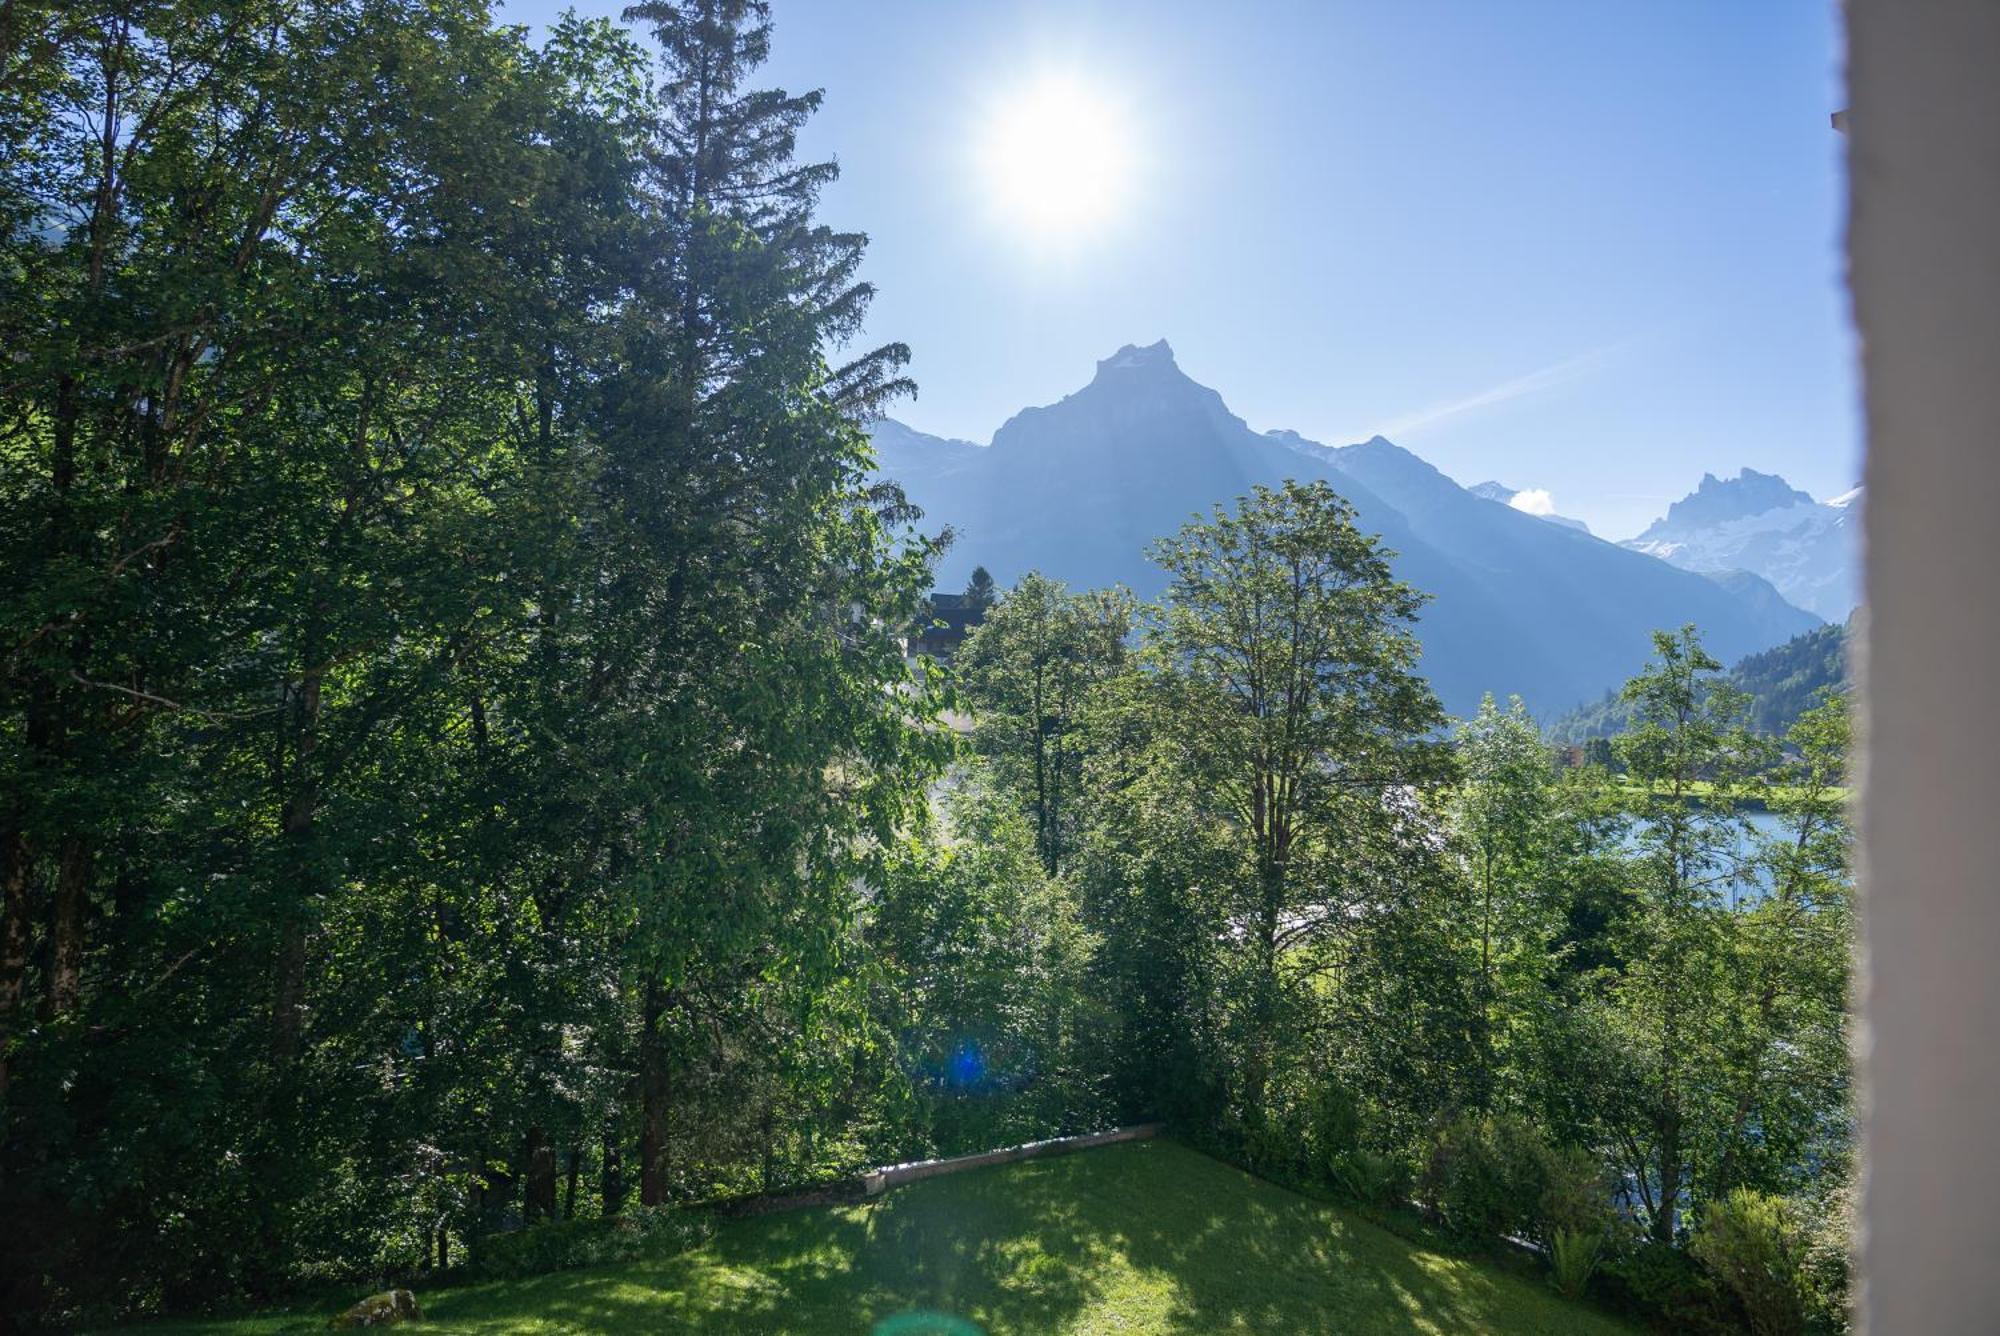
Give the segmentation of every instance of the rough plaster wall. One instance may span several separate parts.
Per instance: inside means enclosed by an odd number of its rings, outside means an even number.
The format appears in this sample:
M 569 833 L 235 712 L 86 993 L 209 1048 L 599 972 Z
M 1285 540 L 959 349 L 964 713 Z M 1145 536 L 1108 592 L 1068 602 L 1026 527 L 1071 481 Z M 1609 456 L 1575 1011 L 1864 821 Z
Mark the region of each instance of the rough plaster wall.
M 1849 35 L 1852 290 L 1862 339 L 1869 437 L 1866 580 L 1869 613 L 1860 664 L 1867 704 L 1862 855 L 1864 1155 L 1863 1317 L 1872 1336 L 2000 1332 L 2000 672 L 2000 302 L 2000 0 L 1847 0 Z

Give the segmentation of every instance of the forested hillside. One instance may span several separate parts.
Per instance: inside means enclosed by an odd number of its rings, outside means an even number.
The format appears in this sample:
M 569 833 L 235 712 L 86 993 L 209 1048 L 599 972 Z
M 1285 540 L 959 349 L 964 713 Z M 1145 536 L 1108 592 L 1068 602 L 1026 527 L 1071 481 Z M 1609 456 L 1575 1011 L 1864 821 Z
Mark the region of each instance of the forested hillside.
M 1744 657 L 1729 669 L 1729 682 L 1749 697 L 1749 723 L 1758 733 L 1774 737 L 1781 736 L 1827 691 L 1844 692 L 1849 686 L 1848 626 L 1827 625 L 1802 634 L 1772 649 Z M 1614 736 L 1629 726 L 1632 708 L 1613 691 L 1596 703 L 1569 712 L 1550 725 L 1550 735 L 1556 742 L 1571 743 Z

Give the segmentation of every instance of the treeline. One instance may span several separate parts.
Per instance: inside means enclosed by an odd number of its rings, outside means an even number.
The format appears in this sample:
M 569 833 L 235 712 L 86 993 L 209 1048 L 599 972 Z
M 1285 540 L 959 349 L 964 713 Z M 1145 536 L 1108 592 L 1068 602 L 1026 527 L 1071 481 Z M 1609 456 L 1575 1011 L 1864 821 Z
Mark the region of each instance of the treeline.
M 987 866 L 1005 848 L 1016 880 L 984 898 L 923 897 L 935 940 L 1036 934 L 1056 948 L 1048 983 L 1074 991 L 1014 1013 L 999 1071 L 1071 1076 L 1066 1096 L 1041 1095 L 1040 1108 L 1084 1108 L 1101 1095 L 1108 1118 L 1166 1116 L 1181 1134 L 1266 1176 L 1355 1202 L 1395 1224 L 1419 1201 L 1431 1226 L 1478 1248 L 1520 1238 L 1541 1247 L 1555 1283 L 1682 1331 L 1843 1329 L 1851 1116 L 1845 1009 L 1850 936 L 1845 701 L 1829 696 L 1803 714 L 1782 746 L 1748 729 L 1749 706 L 1690 630 L 1656 636 L 1653 661 L 1620 695 L 1630 723 L 1609 749 L 1632 785 L 1600 765 L 1563 770 L 1518 701 L 1449 727 L 1414 667 L 1417 594 L 1397 584 L 1338 496 L 1318 485 L 1258 493 L 1157 548 L 1172 583 L 1156 607 L 1031 576 L 1006 593 L 960 653 L 955 669 L 976 721 L 977 754 L 929 861 Z M 1751 829 L 1739 800 L 1768 802 L 1774 834 Z M 952 1014 L 935 1032 L 958 1037 L 976 1022 Z
M 1770 649 L 1745 656 L 1728 670 L 1729 685 L 1749 696 L 1748 720 L 1753 730 L 1769 737 L 1781 737 L 1830 690 L 1845 691 L 1849 688 L 1848 626 L 1828 623 Z M 1610 691 L 1598 701 L 1571 711 L 1551 724 L 1548 734 L 1559 743 L 1584 743 L 1613 736 L 1629 726 L 1632 711 L 1619 690 Z
M 491 1230 L 800 1179 L 895 1147 L 897 1072 L 869 1020 L 871 974 L 854 966 L 856 888 L 922 797 L 946 746 L 904 668 L 898 631 L 918 615 L 930 549 L 888 537 L 908 517 L 893 490 L 869 487 L 862 421 L 902 388 L 900 346 L 836 359 L 868 307 L 860 238 L 814 218 L 832 165 L 796 160 L 793 140 L 819 99 L 754 86 L 770 33 L 757 0 L 648 0 L 627 12 L 642 36 L 569 17 L 538 46 L 473 0 L 177 0 L 171 4 L 20 0 L 0 12 L 0 1116 L 0 1313 L 54 1324 L 250 1299 L 303 1283 L 451 1265 Z

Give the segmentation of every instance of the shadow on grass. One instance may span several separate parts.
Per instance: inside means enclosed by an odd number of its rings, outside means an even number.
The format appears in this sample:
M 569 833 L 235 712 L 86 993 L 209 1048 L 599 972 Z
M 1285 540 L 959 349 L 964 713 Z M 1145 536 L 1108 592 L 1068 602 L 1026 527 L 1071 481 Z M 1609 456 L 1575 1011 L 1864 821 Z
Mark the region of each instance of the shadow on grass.
M 1471 1260 L 1430 1251 L 1350 1215 L 1263 1182 L 1235 1168 L 1182 1149 L 1174 1165 L 1179 1212 L 1136 1213 L 1120 1233 L 1119 1247 L 1132 1266 L 1171 1279 L 1172 1303 L 1159 1330 L 1180 1333 L 1237 1331 L 1614 1332 L 1626 1329 L 1595 1311 L 1565 1302 L 1534 1281 Z
M 1156 1141 L 965 1173 L 907 1185 L 872 1203 L 724 1221 L 708 1245 L 679 1257 L 420 1296 L 435 1332 L 468 1334 L 586 1332 L 850 1333 L 856 1336 L 947 1336 L 1087 1330 L 1138 1333 L 1482 1332 L 1607 1333 L 1626 1330 L 1593 1310 L 1565 1303 L 1537 1281 L 1434 1252 L 1170 1142 Z M 210 1329 L 250 1336 L 301 1329 L 270 1318 Z
M 912 1185 L 867 1205 L 726 1221 L 707 1247 L 674 1259 L 486 1286 L 438 1296 L 427 1312 L 435 1321 L 456 1331 L 516 1331 L 537 1320 L 548 1330 L 872 1333 L 884 1336 L 927 1336 L 985 1331 L 1047 1332 L 1064 1329 L 1098 1296 L 1094 1278 L 1110 1245 L 1101 1223 L 1088 1220 L 1052 1176 L 984 1171 Z

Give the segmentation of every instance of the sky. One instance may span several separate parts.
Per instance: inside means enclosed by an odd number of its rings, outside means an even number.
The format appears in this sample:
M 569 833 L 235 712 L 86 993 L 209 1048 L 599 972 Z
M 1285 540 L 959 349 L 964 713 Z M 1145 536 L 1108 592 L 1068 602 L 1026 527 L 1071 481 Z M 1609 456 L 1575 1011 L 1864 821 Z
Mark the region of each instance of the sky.
M 801 147 L 843 167 L 821 204 L 825 221 L 871 235 L 864 276 L 878 287 L 866 338 L 909 343 L 920 394 L 891 411 L 918 430 L 985 443 L 1011 414 L 1078 389 L 1119 345 L 1168 339 L 1182 368 L 1258 429 L 1288 427 L 1329 445 L 1387 435 L 1466 485 L 1497 478 L 1614 539 L 1633 535 L 1709 472 L 1773 471 L 1822 499 L 1848 490 L 1860 475 L 1859 399 L 1841 253 L 1844 142 L 1828 122 L 1842 102 L 1840 29 L 1831 0 L 1507 0 L 1239 0 L 777 0 L 769 84 L 826 91 Z M 1016 134 L 1051 126 L 1080 171 L 1037 183 Z M 564 6 L 549 0 L 513 0 L 501 18 L 541 26 Z M 623 4 L 585 0 L 581 12 L 615 16 Z

